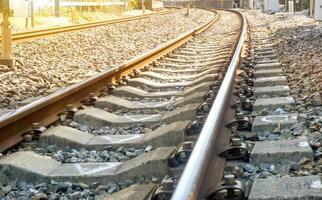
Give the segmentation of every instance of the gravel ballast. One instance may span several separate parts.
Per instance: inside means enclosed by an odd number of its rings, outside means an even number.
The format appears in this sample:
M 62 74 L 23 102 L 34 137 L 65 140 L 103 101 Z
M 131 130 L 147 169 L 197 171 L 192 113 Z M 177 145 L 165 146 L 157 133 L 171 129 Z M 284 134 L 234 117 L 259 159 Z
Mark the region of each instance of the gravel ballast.
M 12 68 L 4 66 L 0 66 L 0 107 L 0 111 L 6 109 L 15 109 L 27 103 L 32 102 L 34 97 L 44 96 L 54 91 L 85 79 L 97 73 L 110 69 L 119 64 L 136 56 L 160 45 L 184 33 L 193 29 L 210 20 L 215 15 L 211 12 L 197 9 L 192 9 L 191 16 L 186 16 L 186 10 L 179 10 L 172 14 L 151 16 L 150 18 L 99 27 L 77 32 L 66 33 L 57 35 L 47 38 L 19 43 L 13 45 L 13 55 L 24 65 L 18 64 Z

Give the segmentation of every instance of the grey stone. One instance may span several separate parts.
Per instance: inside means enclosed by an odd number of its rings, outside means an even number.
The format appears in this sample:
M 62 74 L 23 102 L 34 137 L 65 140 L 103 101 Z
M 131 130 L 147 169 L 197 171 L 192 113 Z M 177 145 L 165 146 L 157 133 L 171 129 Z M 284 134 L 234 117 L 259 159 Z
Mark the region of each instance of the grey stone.
M 74 192 L 68 195 L 67 197 L 71 200 L 76 200 L 81 199 L 81 193 L 79 191 L 75 191 L 77 192 Z
M 28 191 L 18 191 L 15 196 L 14 193 L 12 196 L 14 196 L 18 199 L 23 200 L 28 200 L 31 198 L 29 197 L 30 195 Z
M 59 161 L 63 161 L 65 159 L 63 155 L 60 153 L 55 153 L 54 155 L 53 153 L 53 158 L 54 158 Z
M 135 153 L 128 151 L 127 150 L 125 155 L 130 158 L 133 158 L 137 156 Z
M 119 161 L 123 162 L 129 159 L 130 158 L 126 157 L 123 153 L 115 153 L 114 157 L 115 155 L 115 159 L 116 157 Z
M 49 184 L 48 187 L 47 191 L 50 193 L 56 193 L 58 188 L 58 184 Z
M 100 182 L 92 182 L 89 186 L 90 189 L 96 189 L 100 184 Z
M 56 145 L 50 145 L 46 147 L 47 151 L 51 153 L 52 153 L 57 150 L 57 149 Z
M 95 194 L 98 194 L 102 191 L 104 191 L 108 189 L 109 188 L 103 185 L 100 185 L 96 187 L 94 191 Z
M 119 199 L 126 200 L 144 200 L 148 198 L 148 196 L 153 190 L 155 186 L 154 184 L 140 184 L 142 185 L 135 184 L 137 185 L 133 185 L 125 189 L 115 193 L 111 195 L 106 195 L 98 196 L 97 199 L 99 200 L 103 200 L 107 199 L 112 200 L 121 200 Z
M 117 184 L 113 183 L 111 184 L 110 185 L 110 186 L 107 192 L 110 194 L 116 192 L 120 190 L 120 188 Z
M 72 187 L 72 183 L 70 182 L 60 182 L 59 184 L 58 182 L 57 189 L 58 192 L 66 193 L 68 189 L 68 188 Z
M 13 188 L 9 185 L 5 186 L 0 188 L 1 190 L 5 195 L 9 193 L 12 189 Z
M 256 169 L 253 165 L 249 164 L 247 164 L 243 167 L 245 168 L 243 169 L 250 173 L 254 173 Z
M 31 197 L 31 200 L 46 200 L 47 199 L 47 195 L 43 193 L 40 193 L 36 194 L 37 195 Z
M 58 200 L 60 197 L 60 195 L 56 193 L 53 194 L 52 193 L 49 197 L 49 200 Z
M 259 178 L 265 179 L 266 178 L 270 176 L 271 175 L 268 171 L 264 171 L 259 174 Z
M 151 151 L 153 147 L 150 145 L 146 147 L 144 151 L 147 152 Z

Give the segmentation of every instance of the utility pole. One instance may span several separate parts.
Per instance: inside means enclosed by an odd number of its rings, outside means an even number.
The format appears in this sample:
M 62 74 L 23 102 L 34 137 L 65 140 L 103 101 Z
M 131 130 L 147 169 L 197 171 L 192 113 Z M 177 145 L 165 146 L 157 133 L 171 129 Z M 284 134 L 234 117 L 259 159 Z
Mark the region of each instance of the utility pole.
M 31 23 L 31 27 L 34 28 L 35 26 L 35 21 L 34 6 L 34 1 L 32 0 L 30 2 L 30 11 Z
M 55 0 L 55 17 L 60 17 L 60 0 Z
M 145 2 L 146 1 L 142 0 L 142 12 L 144 15 L 145 11 Z
M 1 31 L 2 53 L 2 57 L 0 60 L 0 64 L 6 65 L 9 66 L 13 66 L 14 64 L 14 62 L 12 56 L 12 41 L 11 28 L 9 20 L 9 16 L 10 12 L 9 7 L 9 0 L 0 0 L 0 8 L 2 13 L 3 19 L 3 20 L 1 24 Z
M 27 29 L 29 26 L 29 17 L 31 22 L 31 27 L 34 28 L 35 26 L 35 22 L 34 7 L 34 1 L 32 0 L 26 0 L 28 4 L 28 16 L 26 17 L 25 28 Z
M 189 5 L 188 3 L 187 8 L 186 16 L 190 16 L 190 3 Z
M 126 13 L 129 9 L 128 4 L 128 0 L 124 0 L 124 10 Z

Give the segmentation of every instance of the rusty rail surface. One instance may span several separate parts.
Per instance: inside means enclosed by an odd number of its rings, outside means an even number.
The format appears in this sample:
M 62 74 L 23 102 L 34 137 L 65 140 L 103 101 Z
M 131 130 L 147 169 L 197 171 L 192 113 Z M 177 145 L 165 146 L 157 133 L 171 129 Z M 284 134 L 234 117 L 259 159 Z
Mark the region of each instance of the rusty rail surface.
M 13 33 L 12 37 L 12 41 L 15 42 L 20 42 L 24 41 L 29 40 L 46 37 L 56 34 L 65 33 L 67 32 L 78 31 L 90 28 L 107 25 L 125 22 L 142 19 L 144 19 L 154 15 L 163 15 L 170 14 L 175 12 L 175 10 L 167 10 L 163 11 L 153 13 L 145 14 L 144 14 L 136 16 L 124 17 L 116 19 L 93 22 L 74 25 L 65 26 L 52 28 L 42 29 L 30 31 L 21 32 Z M 1 43 L 1 39 L 0 37 L 0 41 Z
M 236 70 L 240 62 L 242 54 L 242 50 L 247 32 L 247 25 L 245 16 L 237 11 L 232 11 L 238 13 L 241 18 L 242 24 L 242 29 L 238 43 L 235 52 L 227 70 L 225 77 L 218 92 L 208 116 L 185 168 L 173 195 L 171 199 L 174 200 L 192 200 L 203 199 L 217 187 L 222 180 L 225 164 L 225 159 L 218 156 L 219 148 L 229 144 L 230 133 L 225 132 L 225 121 L 227 113 L 229 113 L 229 105 L 231 101 L 232 91 L 235 81 Z
M 0 116 L 0 152 L 2 152 L 22 141 L 22 134 L 32 129 L 32 123 L 38 123 L 42 126 L 47 126 L 56 121 L 59 114 L 66 110 L 66 106 L 69 104 L 73 104 L 75 106 L 81 106 L 81 100 L 86 99 L 90 93 L 99 94 L 102 89 L 107 88 L 108 84 L 113 83 L 132 72 L 135 69 L 140 69 L 149 63 L 157 59 L 184 44 L 198 34 L 206 30 L 217 21 L 219 14 L 215 11 L 213 11 L 215 14 L 213 18 L 204 24 L 188 32 L 177 37 L 162 45 L 151 50 L 105 72 L 103 72 L 93 77 L 54 93 L 50 95 L 2 116 Z

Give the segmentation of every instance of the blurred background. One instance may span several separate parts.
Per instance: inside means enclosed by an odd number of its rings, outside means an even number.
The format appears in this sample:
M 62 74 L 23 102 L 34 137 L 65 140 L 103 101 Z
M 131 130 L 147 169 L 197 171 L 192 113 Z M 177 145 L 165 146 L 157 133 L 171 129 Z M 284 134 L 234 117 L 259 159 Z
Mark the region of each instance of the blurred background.
M 124 16 L 130 16 L 142 14 L 141 8 L 143 3 L 147 4 L 149 1 L 143 2 L 140 0 L 10 0 L 10 21 L 14 32 L 32 29 L 44 28 L 84 23 L 88 22 L 112 19 Z M 152 9 L 145 11 L 146 14 L 152 12 Z

